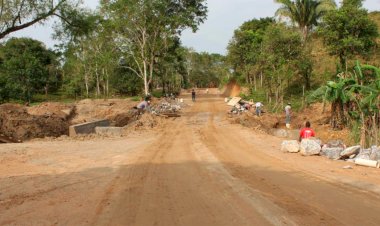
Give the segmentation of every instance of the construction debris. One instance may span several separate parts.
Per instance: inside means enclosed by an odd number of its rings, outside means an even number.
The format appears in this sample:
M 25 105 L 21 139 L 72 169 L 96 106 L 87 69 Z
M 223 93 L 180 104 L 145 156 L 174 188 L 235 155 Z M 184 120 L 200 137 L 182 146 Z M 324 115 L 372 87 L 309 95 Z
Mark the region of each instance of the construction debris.
M 177 100 L 169 100 L 165 99 L 156 104 L 154 104 L 147 109 L 151 114 L 158 115 L 165 115 L 169 117 L 180 117 L 180 115 L 178 113 L 182 108 L 186 106 L 186 104 L 182 101 L 181 103 L 181 99 Z
M 355 146 L 349 147 L 344 150 L 340 153 L 340 157 L 341 159 L 345 159 L 349 158 L 356 157 L 357 154 L 359 154 L 361 148 L 360 145 Z
M 380 147 L 373 146 L 369 149 L 363 149 L 359 146 L 354 146 L 346 148 L 343 142 L 338 140 L 329 141 L 321 147 L 320 140 L 316 139 L 303 139 L 300 144 L 295 140 L 286 140 L 282 142 L 281 147 L 281 151 L 292 153 L 300 153 L 305 156 L 318 155 L 325 156 L 330 159 L 335 160 L 343 160 L 354 163 L 358 165 L 364 166 L 375 167 L 379 168 L 380 164 Z M 343 169 L 353 169 L 349 166 Z
M 360 159 L 356 159 L 355 162 L 356 165 L 366 166 L 370 167 L 379 168 L 380 166 L 379 162 L 377 161 L 372 160 Z
M 233 97 L 232 99 L 228 101 L 227 105 L 230 106 L 234 107 L 236 105 L 243 99 L 239 97 Z

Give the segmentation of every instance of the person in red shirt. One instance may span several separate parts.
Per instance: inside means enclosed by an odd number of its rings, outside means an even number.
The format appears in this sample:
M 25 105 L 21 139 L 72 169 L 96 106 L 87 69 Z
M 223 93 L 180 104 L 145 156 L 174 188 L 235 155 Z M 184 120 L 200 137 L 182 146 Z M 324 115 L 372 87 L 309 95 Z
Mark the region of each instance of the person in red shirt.
M 300 135 L 299 140 L 300 141 L 303 139 L 312 138 L 310 137 L 315 137 L 315 133 L 313 129 L 310 128 L 311 126 L 310 122 L 308 120 L 305 124 L 305 128 L 304 128 L 300 131 Z

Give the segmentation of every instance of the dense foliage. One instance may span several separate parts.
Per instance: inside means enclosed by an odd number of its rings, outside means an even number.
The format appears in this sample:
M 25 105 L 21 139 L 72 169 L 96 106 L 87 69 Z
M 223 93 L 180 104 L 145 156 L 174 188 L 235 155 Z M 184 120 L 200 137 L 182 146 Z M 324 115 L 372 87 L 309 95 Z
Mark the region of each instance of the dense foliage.
M 3 46 L 0 49 L 0 101 L 8 101 L 11 99 L 23 100 L 27 102 L 31 102 L 33 94 L 40 92 L 48 93 L 57 90 L 60 84 L 60 74 L 56 68 L 58 64 L 56 60 L 57 56 L 51 51 L 46 49 L 46 48 L 41 42 L 26 38 L 19 38 L 21 39 L 12 38 Z
M 378 36 L 378 29 L 375 23 L 369 19 L 367 11 L 361 7 L 361 1 L 344 1 L 342 6 L 338 10 L 331 11 L 326 15 L 320 29 L 320 35 L 322 36 L 330 54 L 339 57 L 340 63 L 343 70 L 347 70 L 347 60 L 359 55 L 364 56 L 369 56 L 373 51 L 376 44 L 375 40 Z

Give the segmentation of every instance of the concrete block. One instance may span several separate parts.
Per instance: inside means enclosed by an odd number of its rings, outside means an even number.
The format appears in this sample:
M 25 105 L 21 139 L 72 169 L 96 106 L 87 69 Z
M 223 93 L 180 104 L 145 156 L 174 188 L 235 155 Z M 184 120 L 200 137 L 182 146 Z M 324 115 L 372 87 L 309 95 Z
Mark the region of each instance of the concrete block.
M 95 130 L 96 134 L 104 136 L 118 136 L 118 137 L 123 135 L 123 132 L 124 128 L 122 127 L 96 127 Z
M 106 127 L 110 126 L 110 121 L 108 120 L 100 120 L 96 121 L 90 122 L 74 125 L 70 126 L 69 129 L 69 136 L 72 137 L 81 134 L 90 134 L 95 133 L 95 128 L 98 127 Z

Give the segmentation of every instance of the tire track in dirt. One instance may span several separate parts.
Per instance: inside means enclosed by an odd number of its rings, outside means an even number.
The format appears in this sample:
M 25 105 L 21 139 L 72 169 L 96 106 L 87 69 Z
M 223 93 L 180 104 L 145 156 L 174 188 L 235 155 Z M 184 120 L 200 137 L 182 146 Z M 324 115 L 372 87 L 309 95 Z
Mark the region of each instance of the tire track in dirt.
M 213 172 L 209 169 L 218 163 L 199 161 L 195 154 L 197 147 L 195 143 L 201 143 L 194 135 L 190 124 L 203 125 L 208 121 L 208 114 L 199 114 L 195 112 L 189 112 L 186 117 L 171 123 L 165 133 L 161 135 L 158 141 L 142 152 L 143 156 L 138 157 L 130 168 L 123 169 L 119 172 L 120 180 L 113 192 L 113 197 L 108 201 L 112 204 L 104 209 L 99 217 L 93 224 L 98 225 L 218 225 L 230 225 L 232 221 L 237 225 L 269 225 L 268 221 L 253 209 L 247 207 L 244 200 L 231 189 L 232 185 L 214 175 L 222 172 Z M 133 185 L 134 189 L 129 189 Z
M 356 225 L 365 222 L 369 225 L 374 225 L 374 222 L 379 222 L 377 214 L 375 214 L 379 201 L 378 197 L 374 203 L 364 203 L 361 201 L 369 198 L 354 192 L 350 187 L 332 184 L 313 177 L 313 175 L 293 171 L 290 166 L 265 154 L 260 150 L 255 150 L 254 146 L 245 141 L 244 136 L 239 136 L 240 131 L 221 126 L 215 126 L 214 120 L 211 116 L 208 125 L 199 131 L 202 140 L 205 144 L 222 162 L 227 163 L 226 166 L 233 176 L 240 179 L 253 188 L 258 190 L 267 198 L 288 212 L 292 219 L 302 225 Z M 362 216 L 361 219 L 350 217 L 353 212 Z M 357 206 L 362 206 L 362 211 L 358 214 Z M 334 206 L 338 211 L 331 211 Z M 346 204 L 351 202 L 351 206 Z

